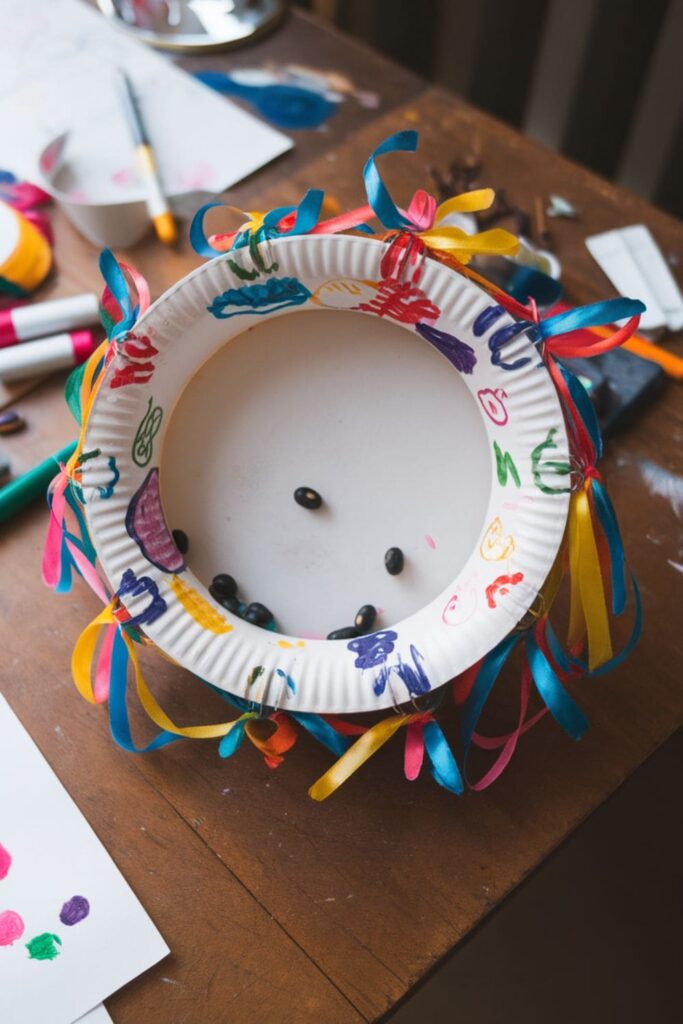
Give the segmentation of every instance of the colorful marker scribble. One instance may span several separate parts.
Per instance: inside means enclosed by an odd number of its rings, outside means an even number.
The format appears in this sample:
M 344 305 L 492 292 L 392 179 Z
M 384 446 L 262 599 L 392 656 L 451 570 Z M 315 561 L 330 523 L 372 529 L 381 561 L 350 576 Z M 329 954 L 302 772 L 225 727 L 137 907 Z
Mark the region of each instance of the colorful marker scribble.
M 6 910 L 0 913 L 0 947 L 10 946 L 23 935 L 25 928 L 24 921 L 18 913 L 12 910 Z
M 189 614 L 202 628 L 219 635 L 231 632 L 233 627 L 198 591 L 175 574 L 170 578 L 170 586 L 178 600 Z
M 153 406 L 154 399 L 150 396 L 147 409 L 137 429 L 131 451 L 132 458 L 136 465 L 142 468 L 148 465 L 152 457 L 154 439 L 160 428 L 163 416 L 163 409 L 159 406 Z
M 488 331 L 500 318 L 504 313 L 503 307 L 499 305 L 494 305 L 486 308 L 475 318 L 472 329 L 475 337 L 480 337 Z
M 168 573 L 176 573 L 185 569 L 185 561 L 176 544 L 165 520 L 160 497 L 159 472 L 158 467 L 153 467 L 131 499 L 126 513 L 125 526 L 129 535 L 138 545 L 146 559 L 162 571 Z
M 287 307 L 303 305 L 311 296 L 310 292 L 297 278 L 288 277 L 284 278 L 272 278 L 263 283 L 248 285 L 235 289 L 229 289 L 214 298 L 207 309 L 217 319 L 226 319 L 234 316 L 252 314 L 263 315 L 279 311 Z
M 489 526 L 481 542 L 480 551 L 482 558 L 492 561 L 503 560 L 510 557 L 515 549 L 515 539 L 510 535 L 504 535 L 503 525 L 500 517 L 496 517 Z
M 566 460 L 543 459 L 545 449 L 557 449 L 557 445 L 554 440 L 558 428 L 551 428 L 548 432 L 546 438 L 534 448 L 531 454 L 531 462 L 532 474 L 535 485 L 545 494 L 558 494 L 570 492 L 571 488 L 566 485 L 559 487 L 552 486 L 546 483 L 542 474 L 544 473 L 567 477 L 571 471 L 571 466 Z
M 159 353 L 151 341 L 149 335 L 138 336 L 131 332 L 127 335 L 123 342 L 119 344 L 118 352 L 121 365 L 117 365 L 109 385 L 113 389 L 134 384 L 147 384 L 152 377 L 155 369 L 153 357 Z
M 416 332 L 444 355 L 457 370 L 464 374 L 472 374 L 477 362 L 477 358 L 472 347 L 454 336 L 431 325 L 420 322 L 416 324 Z
M 442 621 L 449 626 L 458 626 L 469 620 L 475 613 L 478 603 L 477 591 L 472 580 L 457 586 L 448 601 L 442 612 Z
M 67 926 L 74 926 L 87 918 L 90 912 L 90 905 L 88 900 L 84 896 L 75 895 L 65 902 L 62 907 L 59 916 L 60 921 Z
M 488 606 L 494 610 L 497 606 L 497 598 L 505 596 L 510 593 L 510 588 L 519 584 L 523 581 L 525 575 L 521 572 L 510 574 L 505 574 L 498 577 L 489 585 L 485 589 Z
M 357 655 L 354 663 L 356 667 L 364 670 L 380 666 L 384 664 L 389 654 L 393 652 L 397 636 L 396 632 L 389 630 L 382 630 L 366 636 L 351 640 L 347 645 L 348 649 Z
M 12 858 L 10 854 L 0 842 L 0 880 L 5 878 L 9 872 L 12 862 Z
M 502 450 L 495 440 L 493 445 L 496 462 L 496 468 L 498 481 L 501 486 L 506 486 L 509 476 L 518 488 L 521 486 L 521 482 L 518 470 L 510 453 Z
M 419 287 L 406 281 L 398 281 L 394 279 L 386 279 L 379 282 L 376 294 L 369 301 L 365 301 L 356 307 L 359 311 L 371 313 L 407 324 L 420 324 L 431 325 L 439 318 L 440 310 Z
M 506 392 L 500 388 L 492 389 L 486 388 L 478 391 L 477 396 L 480 403 L 484 411 L 494 424 L 501 426 L 507 424 L 509 418 L 504 402 L 508 397 Z
M 60 951 L 57 947 L 62 945 L 61 940 L 57 935 L 53 933 L 45 932 L 31 939 L 26 945 L 30 959 L 43 961 L 44 960 L 52 961 L 59 955 Z
M 384 692 L 392 674 L 397 675 L 408 691 L 409 696 L 419 696 L 431 690 L 431 684 L 422 665 L 424 657 L 415 646 L 411 644 L 410 651 L 412 663 L 403 661 L 399 655 L 396 664 L 384 664 L 377 674 L 373 684 L 374 693 L 379 696 Z
M 155 622 L 167 609 L 166 602 L 159 592 L 158 586 L 151 578 L 146 576 L 136 577 L 132 569 L 128 569 L 123 572 L 120 585 L 116 593 L 119 598 L 128 597 L 135 598 L 147 593 L 150 598 L 150 604 L 141 612 L 132 617 L 123 606 L 113 616 L 120 622 L 133 626 L 149 624 Z

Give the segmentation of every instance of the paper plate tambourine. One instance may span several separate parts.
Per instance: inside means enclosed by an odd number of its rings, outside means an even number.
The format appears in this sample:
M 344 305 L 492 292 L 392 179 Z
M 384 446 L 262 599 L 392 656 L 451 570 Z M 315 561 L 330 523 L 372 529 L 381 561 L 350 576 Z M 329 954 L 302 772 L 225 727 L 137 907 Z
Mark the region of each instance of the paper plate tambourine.
M 105 253 L 103 317 L 110 340 L 70 382 L 67 395 L 82 424 L 76 453 L 54 482 L 43 576 L 58 589 L 67 590 L 73 568 L 90 582 L 107 607 L 78 639 L 73 662 L 76 683 L 87 698 L 108 702 L 113 735 L 133 750 L 125 703 L 127 680 L 134 677 L 142 706 L 161 730 L 152 747 L 183 737 L 220 738 L 219 753 L 228 757 L 247 736 L 274 768 L 304 727 L 339 758 L 310 793 L 323 799 L 399 729 L 405 729 L 405 775 L 415 779 L 425 758 L 439 784 L 460 793 L 471 746 L 480 742 L 479 717 L 509 652 L 524 648 L 518 727 L 497 745 L 484 784 L 500 773 L 523 730 L 546 710 L 574 737 L 586 724 L 571 692 L 571 681 L 616 661 L 609 624 L 634 595 L 633 645 L 639 626 L 637 590 L 629 583 L 614 513 L 596 467 L 601 444 L 587 394 L 556 360 L 587 348 L 570 331 L 632 317 L 608 342 L 596 335 L 595 352 L 624 340 L 637 326 L 640 303 L 617 299 L 541 321 L 534 308 L 519 305 L 467 267 L 472 255 L 513 253 L 517 241 L 501 229 L 470 235 L 449 223 L 454 214 L 482 209 L 494 198 L 489 189 L 468 193 L 439 206 L 421 191 L 405 211 L 395 205 L 379 175 L 376 158 L 394 149 L 415 149 L 413 132 L 384 142 L 365 166 L 368 206 L 326 221 L 321 218 L 322 193 L 310 191 L 298 207 L 251 215 L 238 232 L 205 239 L 203 209 L 192 226 L 193 243 L 209 260 L 148 308 L 144 282 Z M 149 644 L 223 695 L 241 714 L 225 722 L 180 728 L 164 713 L 139 668 L 135 646 Z M 570 589 L 570 631 L 562 644 L 550 624 L 550 605 L 565 575 Z M 444 700 L 462 704 L 460 733 L 449 739 L 438 721 Z M 238 592 L 224 600 L 212 582 L 219 573 L 234 577 Z M 321 498 L 310 508 L 293 497 L 303 487 Z M 386 552 L 394 547 L 401 572 L 387 572 Z M 358 723 L 356 712 L 384 712 L 379 721 Z M 358 609 L 369 604 L 375 613 L 355 624 Z M 262 618 L 244 612 L 255 602 L 266 607 Z

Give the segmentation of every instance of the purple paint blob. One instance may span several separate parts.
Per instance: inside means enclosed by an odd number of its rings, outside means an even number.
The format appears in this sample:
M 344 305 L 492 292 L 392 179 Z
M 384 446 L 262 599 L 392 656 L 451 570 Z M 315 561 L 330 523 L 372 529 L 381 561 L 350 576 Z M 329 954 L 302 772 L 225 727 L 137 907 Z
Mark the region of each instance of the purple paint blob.
M 88 917 L 90 910 L 90 905 L 88 900 L 84 896 L 75 895 L 71 899 L 64 903 L 59 915 L 60 921 L 67 926 L 72 926 L 79 923 L 83 920 Z

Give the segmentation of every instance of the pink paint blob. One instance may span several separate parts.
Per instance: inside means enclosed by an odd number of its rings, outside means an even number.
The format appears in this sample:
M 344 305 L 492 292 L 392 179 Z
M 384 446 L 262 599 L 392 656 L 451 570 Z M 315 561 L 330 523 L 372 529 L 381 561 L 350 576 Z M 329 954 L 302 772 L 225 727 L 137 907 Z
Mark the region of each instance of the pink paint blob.
M 23 920 L 19 914 L 11 910 L 0 912 L 0 946 L 10 946 L 22 936 L 25 930 L 25 925 Z
M 111 178 L 114 183 L 120 185 L 125 186 L 137 181 L 134 171 L 130 168 L 122 168 L 112 173 Z
M 425 535 L 424 538 L 427 545 L 430 549 L 435 550 L 437 545 L 434 539 L 431 535 Z
M 8 873 L 12 862 L 12 858 L 10 854 L 0 842 L 0 880 L 4 879 Z

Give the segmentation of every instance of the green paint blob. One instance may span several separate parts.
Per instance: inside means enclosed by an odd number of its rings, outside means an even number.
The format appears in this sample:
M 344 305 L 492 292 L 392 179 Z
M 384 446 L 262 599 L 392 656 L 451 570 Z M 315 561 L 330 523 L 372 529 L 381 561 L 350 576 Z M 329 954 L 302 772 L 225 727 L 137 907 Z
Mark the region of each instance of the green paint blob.
M 501 486 L 505 486 L 509 475 L 519 489 L 521 483 L 519 474 L 512 457 L 509 452 L 503 452 L 495 440 L 493 445 L 496 461 L 497 478 Z
M 30 959 L 41 960 L 53 960 L 59 955 L 60 951 L 56 947 L 55 943 L 61 946 L 61 939 L 55 934 L 46 932 L 39 935 L 30 940 L 26 945 Z

